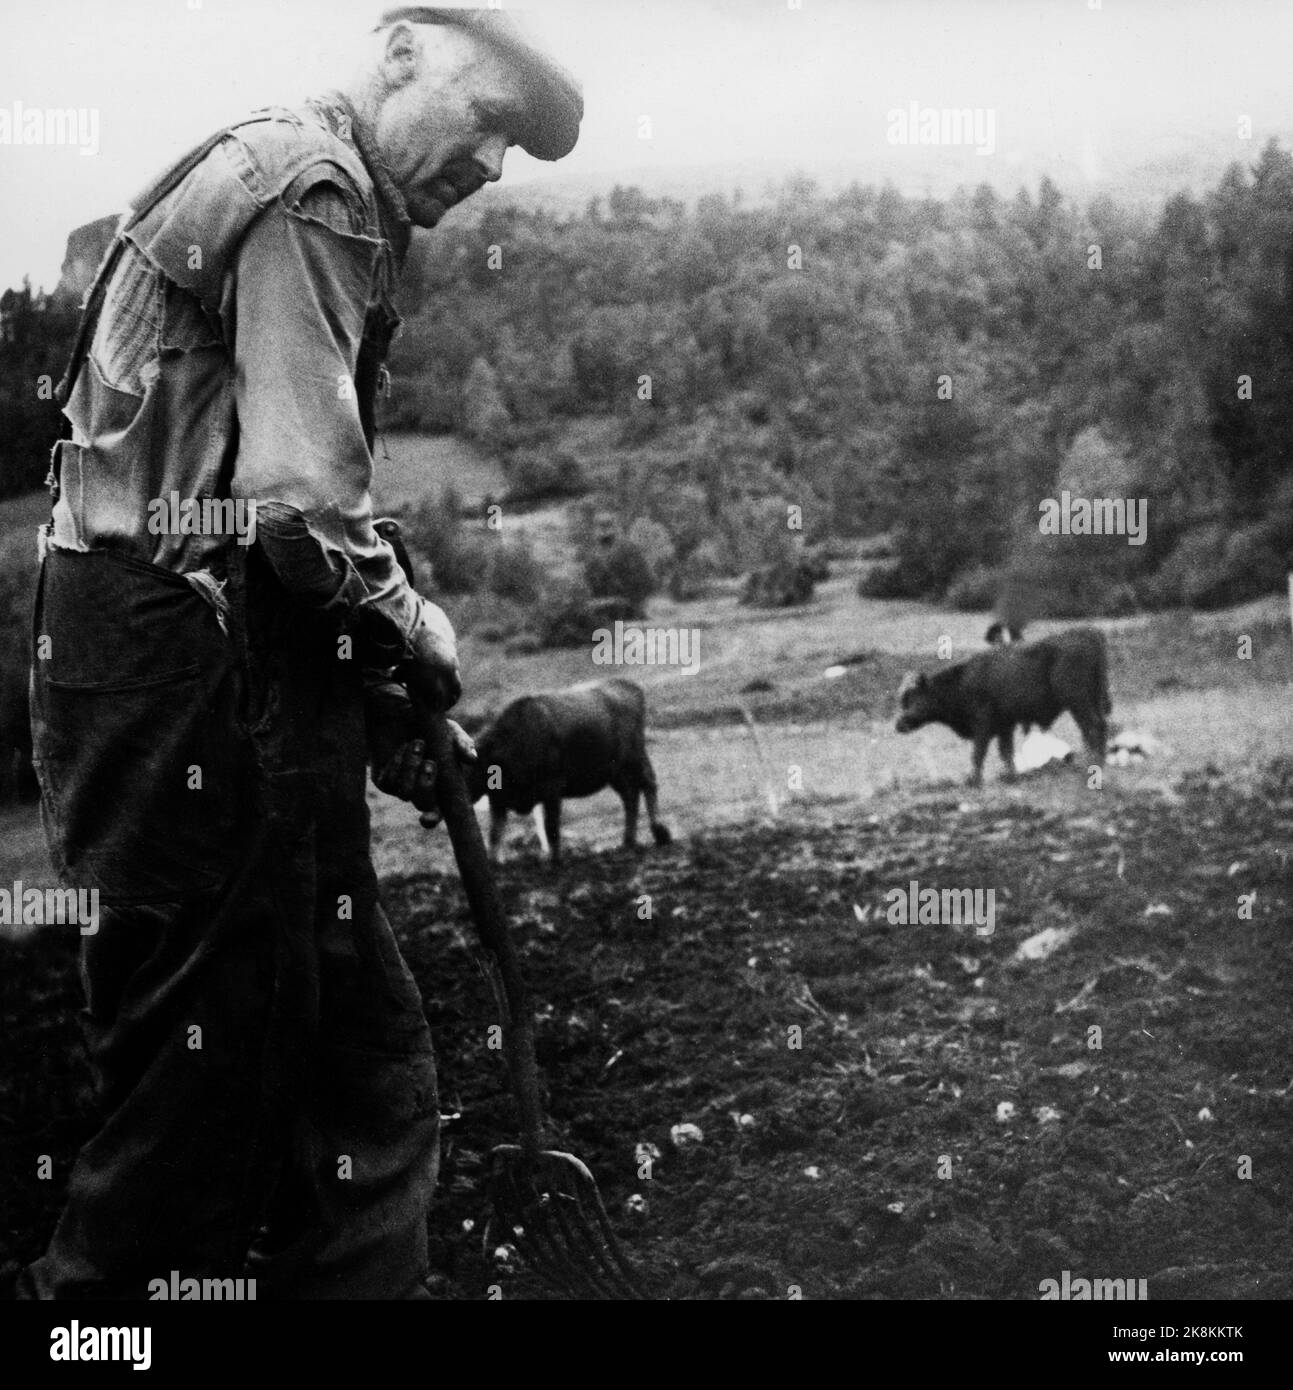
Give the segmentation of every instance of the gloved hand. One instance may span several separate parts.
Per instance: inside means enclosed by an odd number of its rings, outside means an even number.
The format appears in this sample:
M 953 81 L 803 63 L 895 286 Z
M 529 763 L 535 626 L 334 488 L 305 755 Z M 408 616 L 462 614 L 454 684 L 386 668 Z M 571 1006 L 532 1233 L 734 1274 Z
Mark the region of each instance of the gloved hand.
M 408 639 L 412 647 L 412 654 L 401 666 L 399 675 L 410 691 L 433 710 L 444 713 L 455 704 L 461 695 L 461 679 L 454 631 L 445 613 L 438 606 L 419 596 L 418 619 Z
M 365 712 L 374 786 L 385 793 L 410 802 L 423 814 L 423 826 L 434 826 L 439 820 L 436 798 L 436 763 L 425 756 L 425 743 L 420 733 L 416 710 L 407 690 L 399 682 L 380 673 L 369 673 L 365 683 Z M 474 741 L 460 726 L 450 720 L 448 724 L 460 764 L 474 762 L 477 756 Z

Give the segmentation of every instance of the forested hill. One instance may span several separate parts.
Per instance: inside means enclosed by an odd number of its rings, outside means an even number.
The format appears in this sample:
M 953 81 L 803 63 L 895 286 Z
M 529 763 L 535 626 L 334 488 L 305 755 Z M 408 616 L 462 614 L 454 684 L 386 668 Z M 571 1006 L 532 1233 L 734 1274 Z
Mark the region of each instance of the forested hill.
M 473 228 L 446 226 L 419 243 L 406 285 L 407 327 L 396 348 L 393 417 L 398 423 L 455 426 L 520 455 L 561 441 L 564 419 L 595 412 L 620 417 L 619 447 L 644 458 L 635 502 L 667 525 L 680 484 L 697 489 L 718 529 L 735 493 L 799 502 L 818 537 L 898 528 L 900 564 L 887 578 L 892 592 L 942 593 L 959 584 L 992 596 L 1007 565 L 1029 580 L 1040 500 L 1067 488 L 1075 495 L 1146 497 L 1150 522 L 1146 544 L 1086 546 L 1070 567 L 1058 545 L 1046 557 L 1054 607 L 1125 607 L 1137 602 L 1222 602 L 1279 582 L 1288 558 L 1293 500 L 1287 459 L 1293 434 L 1293 158 L 1272 142 L 1250 168 L 1234 164 L 1206 196 L 1176 195 L 1153 217 L 1102 199 L 1080 210 L 1050 181 L 1005 200 L 985 185 L 944 200 L 906 198 L 891 187 L 855 187 L 827 196 L 803 179 L 758 206 L 711 195 L 694 208 L 621 187 L 571 219 L 491 207 Z

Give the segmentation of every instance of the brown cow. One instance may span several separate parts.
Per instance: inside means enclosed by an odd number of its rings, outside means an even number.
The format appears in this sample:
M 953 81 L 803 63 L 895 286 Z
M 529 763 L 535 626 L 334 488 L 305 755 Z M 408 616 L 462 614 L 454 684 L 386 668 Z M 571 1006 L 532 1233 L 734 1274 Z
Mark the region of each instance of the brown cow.
M 490 849 L 496 857 L 509 811 L 524 814 L 541 804 L 552 865 L 560 864 L 560 811 L 563 798 L 589 796 L 609 787 L 621 797 L 625 813 L 624 845 L 635 848 L 639 798 L 644 795 L 653 836 L 657 845 L 669 844 L 672 835 L 658 817 L 656 776 L 645 747 L 645 694 L 636 683 L 620 678 L 564 691 L 524 696 L 510 703 L 476 739 L 478 760 L 465 770 L 473 800 L 488 795 L 491 812 Z
M 1071 712 L 1092 755 L 1104 761 L 1110 711 L 1105 638 L 1096 630 L 1085 626 L 1032 642 L 998 646 L 935 673 L 908 676 L 899 693 L 901 712 L 895 728 L 902 734 L 932 722 L 942 722 L 962 737 L 974 740 L 971 785 L 979 785 L 988 745 L 995 736 L 1008 776 L 1014 776 L 1013 735 L 1016 726 L 1048 728 L 1063 711 Z

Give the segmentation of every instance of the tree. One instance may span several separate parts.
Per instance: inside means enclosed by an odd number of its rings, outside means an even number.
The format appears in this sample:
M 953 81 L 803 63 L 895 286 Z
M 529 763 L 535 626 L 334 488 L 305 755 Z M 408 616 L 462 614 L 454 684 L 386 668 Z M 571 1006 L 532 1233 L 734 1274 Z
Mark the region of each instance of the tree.
M 483 444 L 496 447 L 501 444 L 511 422 L 511 418 L 501 392 L 496 372 L 484 358 L 477 358 L 468 373 L 462 389 L 462 420 L 464 432 L 472 439 Z

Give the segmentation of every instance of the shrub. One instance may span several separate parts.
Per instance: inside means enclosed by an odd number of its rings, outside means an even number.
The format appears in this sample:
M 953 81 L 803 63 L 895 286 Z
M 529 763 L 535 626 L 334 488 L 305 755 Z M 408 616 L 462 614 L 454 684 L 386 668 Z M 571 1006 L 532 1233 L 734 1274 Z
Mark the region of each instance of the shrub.
M 544 576 L 542 567 L 528 541 L 495 542 L 489 564 L 488 588 L 497 596 L 525 604 L 535 603 L 540 593 Z
M 889 564 L 875 564 L 860 576 L 857 585 L 858 596 L 880 599 L 902 599 L 920 597 L 925 593 L 924 577 L 918 572 L 910 568 L 904 560 Z
M 705 490 L 690 483 L 673 484 L 666 486 L 658 486 L 651 497 L 650 512 L 652 518 L 660 522 L 668 533 L 676 554 L 681 559 L 715 536 L 715 527 L 711 517 Z
M 458 596 L 446 601 L 446 608 L 454 627 L 460 638 L 470 634 L 485 642 L 504 641 L 527 627 L 529 609 L 495 594 L 483 585 L 476 593 Z
M 581 586 L 564 585 L 554 587 L 545 598 L 544 603 L 535 615 L 536 636 L 544 648 L 564 648 L 577 647 L 591 644 L 593 632 L 599 624 L 592 610 L 592 598 L 587 589 Z
M 471 593 L 482 586 L 489 564 L 488 552 L 477 537 L 467 535 L 462 523 L 460 494 L 450 484 L 442 489 L 438 501 L 423 499 L 403 522 L 406 544 L 426 556 L 431 566 L 432 587 L 439 592 L 451 594 Z
M 463 428 L 468 437 L 486 446 L 495 446 L 504 441 L 511 423 L 511 419 L 499 385 L 497 374 L 484 358 L 476 358 L 469 371 L 463 386 Z
M 949 587 L 946 598 L 949 605 L 961 611 L 976 611 L 994 608 L 1005 582 L 1005 572 L 998 566 L 974 566 L 961 572 Z
M 717 543 L 706 540 L 688 554 L 676 560 L 670 571 L 668 579 L 668 590 L 670 597 L 678 601 L 686 601 L 704 596 L 713 580 L 719 578 L 723 572 Z
M 1200 608 L 1222 607 L 1250 600 L 1283 587 L 1286 567 L 1285 558 L 1272 542 L 1269 523 L 1261 522 L 1231 534 L 1223 525 L 1208 525 L 1187 533 L 1155 575 L 1141 585 L 1140 593 L 1146 601 L 1155 605 L 1181 605 Z
M 830 558 L 825 545 L 810 547 L 804 547 L 800 563 L 805 567 L 805 571 L 814 583 L 824 582 L 830 578 L 831 572 Z
M 746 498 L 730 504 L 725 508 L 722 519 L 723 538 L 737 573 L 782 562 L 792 563 L 797 560 L 802 550 L 799 537 L 787 528 L 787 506 L 782 498 L 770 496 Z
M 783 559 L 751 572 L 747 578 L 739 600 L 742 604 L 762 607 L 783 608 L 807 603 L 813 597 L 815 581 L 812 576 L 811 565 L 803 559 L 789 560 Z
M 659 522 L 647 517 L 639 517 L 629 530 L 628 541 L 639 549 L 647 561 L 658 585 L 663 582 L 675 557 L 675 548 L 667 529 Z
M 657 582 L 650 565 L 640 549 L 629 540 L 621 540 L 605 551 L 593 555 L 584 565 L 585 580 L 592 595 L 605 598 L 618 597 L 627 600 L 636 616 L 644 612 L 646 600 L 657 588 Z
M 1200 597 L 1200 603 L 1207 606 L 1214 601 L 1218 606 L 1241 602 L 1283 589 L 1288 568 L 1288 556 L 1272 538 L 1269 523 L 1263 522 L 1236 531 L 1227 542 L 1219 591 L 1216 595 L 1206 591 Z
M 442 433 L 452 431 L 456 423 L 457 389 L 453 384 L 437 373 L 423 373 L 416 376 L 397 374 L 393 375 L 390 398 L 379 400 L 379 422 L 382 431 L 393 433 L 409 430 Z
M 514 459 L 507 467 L 509 484 L 508 499 L 511 503 L 530 502 L 580 496 L 588 491 L 588 480 L 578 460 L 565 452 L 549 456 L 528 452 Z

